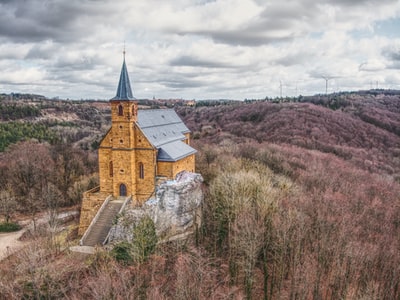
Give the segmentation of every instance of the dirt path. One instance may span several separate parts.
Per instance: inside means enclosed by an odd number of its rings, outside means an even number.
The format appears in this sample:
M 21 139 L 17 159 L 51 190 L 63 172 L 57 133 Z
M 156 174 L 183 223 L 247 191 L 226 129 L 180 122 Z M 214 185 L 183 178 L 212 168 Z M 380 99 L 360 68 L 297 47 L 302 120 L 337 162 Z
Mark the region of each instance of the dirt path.
M 18 240 L 23 234 L 23 233 L 32 228 L 33 228 L 33 224 L 29 221 L 25 221 L 23 225 L 23 229 L 19 230 L 18 232 L 4 233 L 0 233 L 0 261 L 6 258 L 6 257 L 22 248 L 23 246 L 28 244 L 30 242 L 22 242 Z M 62 220 L 70 216 L 78 215 L 78 211 L 69 211 L 71 212 L 66 212 L 58 214 L 58 219 Z M 36 220 L 37 225 L 47 222 L 49 218 L 48 215 L 43 215 Z
M 17 232 L 5 233 L 1 233 L 0 236 L 0 261 L 2 260 L 14 252 L 22 248 L 26 243 L 27 242 L 22 242 L 18 240 L 27 229 L 23 229 Z

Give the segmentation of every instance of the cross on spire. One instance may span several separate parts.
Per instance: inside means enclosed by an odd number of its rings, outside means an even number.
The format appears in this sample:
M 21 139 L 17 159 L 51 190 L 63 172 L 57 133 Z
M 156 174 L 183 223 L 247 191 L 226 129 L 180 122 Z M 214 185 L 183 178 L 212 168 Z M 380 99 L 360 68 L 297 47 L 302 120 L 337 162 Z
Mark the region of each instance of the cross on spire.
M 123 58 L 125 62 L 125 53 L 126 55 L 125 47 L 125 39 L 124 41 L 123 54 Z

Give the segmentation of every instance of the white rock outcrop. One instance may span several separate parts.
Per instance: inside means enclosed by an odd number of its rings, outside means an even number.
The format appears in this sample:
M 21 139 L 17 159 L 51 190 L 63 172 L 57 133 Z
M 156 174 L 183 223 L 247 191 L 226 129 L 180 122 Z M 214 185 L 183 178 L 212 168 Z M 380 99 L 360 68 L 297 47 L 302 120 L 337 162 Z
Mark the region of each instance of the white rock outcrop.
M 204 197 L 202 189 L 203 178 L 200 174 L 183 171 L 176 176 L 175 180 L 166 181 L 156 187 L 156 197 L 148 200 L 140 207 L 127 206 L 121 215 L 118 216 L 116 223 L 111 229 L 109 237 L 109 243 L 114 243 L 125 240 L 132 241 L 132 231 L 134 226 L 142 217 L 146 215 L 150 216 L 155 225 L 157 235 L 161 241 L 165 241 L 184 238 L 194 232 L 200 226 L 201 218 L 201 210 Z

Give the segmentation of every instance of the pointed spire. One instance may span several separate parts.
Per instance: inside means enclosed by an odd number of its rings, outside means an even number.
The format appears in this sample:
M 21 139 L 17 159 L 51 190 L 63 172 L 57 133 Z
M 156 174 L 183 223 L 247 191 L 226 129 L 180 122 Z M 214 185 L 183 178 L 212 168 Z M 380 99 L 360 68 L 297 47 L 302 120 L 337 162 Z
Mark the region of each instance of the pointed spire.
M 125 61 L 125 48 L 124 46 L 123 57 L 124 55 L 123 62 L 118 87 L 116 96 L 110 100 L 134 100 L 136 99 L 133 95 L 131 87 L 128 73 Z

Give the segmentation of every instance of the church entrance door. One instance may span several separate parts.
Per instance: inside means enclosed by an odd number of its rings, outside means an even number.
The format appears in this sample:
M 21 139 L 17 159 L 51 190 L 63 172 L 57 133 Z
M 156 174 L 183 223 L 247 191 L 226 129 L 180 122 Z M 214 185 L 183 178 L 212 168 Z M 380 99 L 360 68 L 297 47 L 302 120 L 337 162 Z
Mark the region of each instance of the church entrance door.
M 127 189 L 125 184 L 120 184 L 119 192 L 120 196 L 127 196 Z

